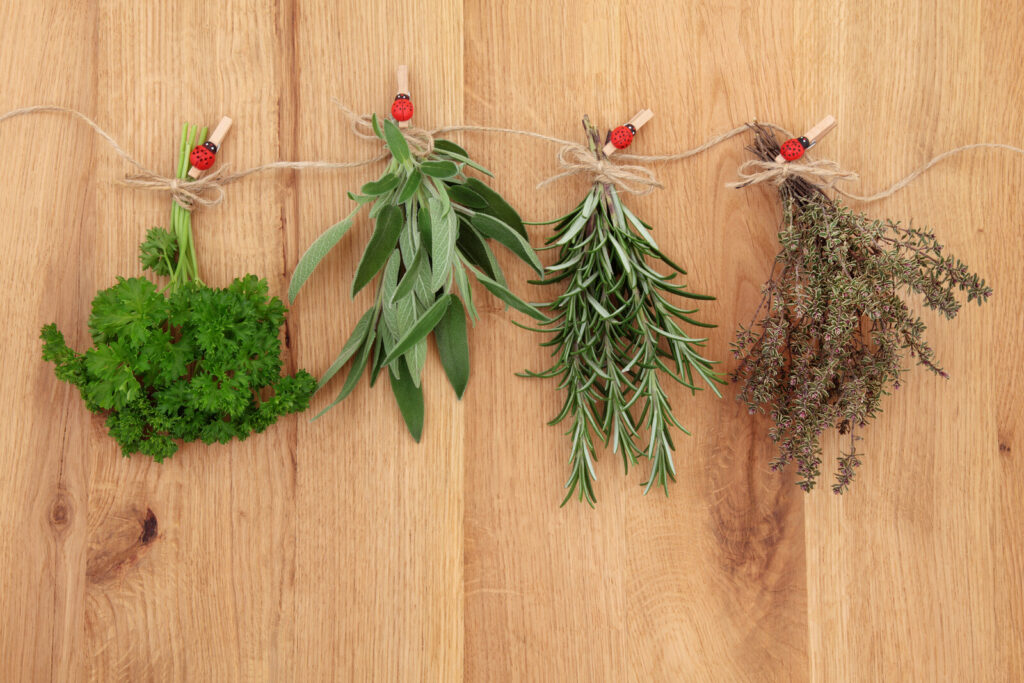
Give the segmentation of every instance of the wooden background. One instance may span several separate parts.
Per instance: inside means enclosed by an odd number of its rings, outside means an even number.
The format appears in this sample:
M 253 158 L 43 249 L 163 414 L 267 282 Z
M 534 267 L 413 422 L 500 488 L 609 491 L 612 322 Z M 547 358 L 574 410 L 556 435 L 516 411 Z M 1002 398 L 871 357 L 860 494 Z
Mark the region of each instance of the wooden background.
M 560 429 L 544 426 L 562 401 L 552 383 L 519 379 L 513 372 L 545 364 L 545 352 L 490 298 L 472 335 L 473 375 L 465 400 L 456 402 L 435 357 L 426 366 L 427 427 L 418 447 L 407 435 L 387 388 L 362 386 L 321 422 L 295 415 L 243 444 L 187 447 L 166 464 L 123 458 L 101 424 L 39 358 L 41 325 L 55 320 L 82 349 L 91 298 L 119 275 L 139 274 L 136 247 L 149 226 L 167 223 L 168 198 L 118 186 L 128 169 L 85 125 L 51 113 L 0 123 L 0 145 L 8 154 L 2 198 L 0 397 L 0 680 L 315 681 L 319 680 L 652 681 L 1015 681 L 1024 679 L 1024 588 L 1021 325 L 1024 161 L 1002 152 L 971 152 L 942 165 L 869 212 L 927 224 L 996 288 L 992 302 L 949 323 L 926 314 L 932 340 L 953 381 L 915 371 L 866 436 L 867 459 L 849 495 L 801 494 L 791 476 L 768 472 L 767 424 L 731 399 L 672 391 L 678 414 L 695 435 L 678 439 L 679 480 L 669 495 L 641 495 L 639 470 L 624 479 L 618 455 L 600 459 L 597 511 L 575 504 L 559 510 L 568 447 Z M 657 114 L 633 145 L 637 154 L 679 151 L 753 117 L 801 130 L 831 112 L 841 123 L 817 152 L 863 174 L 856 191 L 875 191 L 943 149 L 978 140 L 1022 144 L 1024 73 L 1020 52 L 1024 7 L 1019 2 L 750 1 L 390 2 L 255 0 L 169 2 L 17 0 L 0 5 L 0 111 L 42 102 L 66 105 L 90 114 L 146 165 L 170 173 L 181 123 L 236 119 L 221 157 L 238 169 L 277 159 L 360 159 L 377 151 L 352 136 L 332 97 L 360 111 L 387 111 L 398 63 L 409 63 L 419 125 L 507 125 L 580 140 L 582 113 L 610 127 L 647 105 Z M 667 189 L 629 203 L 655 227 L 668 254 L 689 269 L 692 288 L 719 296 L 701 315 L 721 324 L 711 335 L 711 356 L 725 360 L 734 326 L 750 317 L 775 249 L 778 204 L 769 189 L 726 190 L 746 152 L 736 139 L 699 158 L 655 169 Z M 230 187 L 224 204 L 195 216 L 203 277 L 217 286 L 244 272 L 260 273 L 282 295 L 299 254 L 322 230 L 351 210 L 346 194 L 378 171 L 267 173 Z M 310 282 L 290 314 L 288 363 L 319 373 L 328 366 L 367 302 L 346 293 L 369 228 L 363 221 Z M 536 191 L 533 185 L 557 170 L 550 144 L 469 133 L 459 139 L 497 175 L 494 184 L 531 221 L 560 215 L 583 195 L 581 178 Z M 518 291 L 535 299 L 526 268 L 501 254 Z

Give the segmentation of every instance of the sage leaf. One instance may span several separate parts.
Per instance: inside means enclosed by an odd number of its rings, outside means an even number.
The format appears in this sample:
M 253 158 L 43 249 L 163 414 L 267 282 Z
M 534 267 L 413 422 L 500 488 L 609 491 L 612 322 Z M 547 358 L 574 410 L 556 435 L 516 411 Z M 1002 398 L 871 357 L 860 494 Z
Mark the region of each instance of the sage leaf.
M 422 388 L 413 383 L 410 372 L 398 374 L 389 366 L 390 383 L 394 397 L 407 427 L 414 440 L 418 443 L 421 439 L 424 420 L 424 401 Z
M 351 293 L 353 297 L 370 281 L 387 261 L 395 247 L 403 224 L 403 211 L 396 206 L 389 205 L 382 211 L 377 219 L 374 232 L 369 241 L 358 266 L 356 274 L 353 281 Z
M 458 168 L 453 162 L 447 161 L 424 161 L 419 167 L 423 174 L 427 175 L 434 178 L 443 179 L 454 177 L 458 172 Z
M 447 309 L 434 331 L 442 365 L 449 380 L 458 398 L 461 399 L 468 383 L 470 371 L 470 363 L 465 310 L 461 302 L 456 298 Z
M 444 287 L 449 277 L 453 260 L 457 235 L 457 222 L 455 214 L 450 211 L 443 214 L 439 203 L 432 198 L 429 202 L 431 209 L 432 238 L 431 243 L 431 290 L 436 291 Z
M 505 222 L 492 216 L 482 213 L 478 213 L 471 217 L 471 224 L 484 235 L 494 239 L 508 248 L 522 260 L 532 266 L 539 276 L 543 276 L 543 268 L 535 252 L 525 239 Z
M 293 272 L 288 291 L 289 302 L 293 304 L 299 291 L 321 261 L 353 225 L 354 213 L 348 217 L 325 231 L 306 251 L 300 259 Z
M 452 202 L 459 204 L 472 209 L 481 209 L 488 206 L 487 201 L 477 193 L 470 189 L 461 183 L 447 184 L 447 193 Z
M 418 271 L 424 262 L 424 254 L 425 250 L 421 248 L 417 251 L 412 263 L 408 267 L 402 277 L 396 289 L 391 296 L 391 300 L 394 301 L 403 298 L 413 291 L 414 287 L 419 276 Z
M 375 197 L 383 195 L 397 187 L 401 181 L 400 174 L 392 172 L 384 175 L 376 181 L 369 182 L 363 185 L 360 191 L 361 194 L 370 197 Z
M 328 383 L 338 371 L 360 348 L 368 336 L 375 319 L 376 309 L 371 307 L 360 319 L 337 357 L 321 378 L 316 388 L 318 390 Z
M 396 161 L 403 165 L 411 162 L 411 154 L 407 143 L 404 136 L 395 123 L 390 120 L 386 119 L 383 126 L 384 136 L 385 141 L 392 155 Z
M 482 273 L 476 271 L 475 275 L 478 281 L 494 295 L 517 310 L 541 322 L 547 322 L 551 319 L 537 308 L 521 299 L 505 287 Z
M 477 193 L 487 201 L 488 207 L 484 211 L 507 224 L 523 238 L 528 240 L 528 235 L 521 219 L 517 212 L 506 202 L 502 196 L 481 181 L 475 178 L 468 178 L 465 184 L 469 189 Z
M 410 174 L 397 199 L 397 203 L 404 203 L 411 199 L 419 188 L 423 176 L 421 172 L 417 169 Z
M 429 308 L 425 311 L 415 323 L 405 334 L 390 350 L 382 364 L 389 365 L 397 358 L 403 355 L 416 344 L 427 336 L 436 326 L 455 297 L 449 294 L 441 297 Z
M 359 378 L 366 367 L 370 352 L 373 346 L 375 338 L 375 334 L 371 328 L 370 333 L 367 338 L 363 343 L 361 350 L 355 361 L 351 367 L 345 383 L 336 398 L 313 418 L 314 421 L 319 418 L 344 399 L 354 390 Z

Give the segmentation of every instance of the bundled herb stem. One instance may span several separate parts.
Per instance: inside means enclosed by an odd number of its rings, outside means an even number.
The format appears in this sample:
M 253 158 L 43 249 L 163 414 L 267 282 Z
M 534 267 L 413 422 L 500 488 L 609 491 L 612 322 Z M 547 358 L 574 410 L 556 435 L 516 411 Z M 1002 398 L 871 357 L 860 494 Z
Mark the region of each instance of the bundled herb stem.
M 614 186 L 599 181 L 575 209 L 556 221 L 555 233 L 548 241 L 549 248 L 559 248 L 559 258 L 539 284 L 564 286 L 564 291 L 544 308 L 550 311 L 553 319 L 538 331 L 554 334 L 544 345 L 553 347 L 554 364 L 543 372 L 526 372 L 528 376 L 558 379 L 558 388 L 565 391 L 565 403 L 551 425 L 569 421 L 570 469 L 563 506 L 574 494 L 592 505 L 597 501 L 593 490 L 595 439 L 621 453 L 626 472 L 644 457 L 652 462 L 644 493 L 657 483 L 668 493 L 667 482 L 675 479 L 673 427 L 689 433 L 675 417 L 661 378 L 667 376 L 696 393 L 706 383 L 717 395 L 721 377 L 713 371 L 714 363 L 699 353 L 706 339 L 691 337 L 682 326 L 714 327 L 693 318 L 696 309 L 682 308 L 670 302 L 671 295 L 693 300 L 708 300 L 714 297 L 694 293 L 672 280 L 687 273 L 660 251 L 649 226 L 627 209 Z M 585 117 L 584 122 L 590 149 L 597 155 L 603 154 L 599 134 Z M 663 276 L 648 264 L 649 258 L 660 262 L 675 272 Z
M 105 415 L 110 435 L 118 441 L 125 456 L 140 452 L 160 462 L 178 450 L 177 441 L 225 442 L 264 430 L 282 415 L 306 409 L 316 381 L 303 370 L 292 376 L 281 376 L 279 329 L 284 322 L 285 307 L 277 297 L 268 297 L 268 283 L 252 274 L 235 280 L 227 289 L 210 289 L 200 281 L 189 212 L 174 201 L 171 212 L 171 229 L 152 228 L 139 251 L 143 267 L 170 279 L 162 291 L 146 278 L 118 278 L 118 284 L 95 295 L 88 324 L 94 346 L 81 354 L 68 347 L 62 334 L 53 323 L 42 328 L 43 359 L 54 363 L 57 377 L 78 387 L 89 411 Z M 180 180 L 187 177 L 189 149 L 207 134 L 185 126 L 180 144 L 176 175 Z
M 821 473 L 821 434 L 831 426 L 849 437 L 849 450 L 839 456 L 834 493 L 846 491 L 861 461 L 856 430 L 877 416 L 889 386 L 899 389 L 903 357 L 907 352 L 929 370 L 946 378 L 924 336 L 926 328 L 901 297 L 906 291 L 921 295 L 925 305 L 952 319 L 961 309 L 957 294 L 966 294 L 966 300 L 984 303 L 993 291 L 963 263 L 947 253 L 932 232 L 886 220 L 871 220 L 846 208 L 803 179 L 791 177 L 779 186 L 783 215 L 779 233 L 780 251 L 751 325 L 739 328 L 733 349 L 740 362 L 731 379 L 743 384 L 738 396 L 752 411 L 768 412 L 774 423 L 769 435 L 780 450 L 771 467 L 781 469 L 795 461 L 802 490 L 811 491 Z M 772 132 L 757 125 L 753 152 L 762 159 L 773 159 L 780 149 Z
M 349 216 L 323 233 L 302 256 L 293 274 L 288 296 L 292 301 L 320 262 L 350 229 L 364 205 L 375 226 L 353 278 L 351 293 L 353 297 L 380 274 L 376 296 L 317 387 L 324 387 L 344 365 L 352 363 L 340 392 L 318 417 L 351 394 L 365 368 L 369 368 L 371 387 L 385 367 L 393 393 L 410 433 L 418 441 L 422 432 L 425 411 L 420 377 L 427 357 L 427 338 L 433 331 L 444 370 L 459 399 L 468 384 L 470 370 L 466 319 L 478 319 L 469 280 L 470 274 L 501 300 L 541 321 L 547 317 L 511 293 L 488 241 L 500 243 L 540 273 L 541 264 L 530 246 L 520 217 L 501 196 L 477 178 L 466 176 L 467 167 L 489 176 L 489 172 L 471 160 L 465 150 L 448 140 L 434 139 L 431 150 L 413 152 L 399 128 L 389 119 L 380 123 L 374 115 L 371 124 L 376 135 L 385 142 L 392 155 L 380 179 L 364 185 L 359 194 L 348 194 L 357 205 Z

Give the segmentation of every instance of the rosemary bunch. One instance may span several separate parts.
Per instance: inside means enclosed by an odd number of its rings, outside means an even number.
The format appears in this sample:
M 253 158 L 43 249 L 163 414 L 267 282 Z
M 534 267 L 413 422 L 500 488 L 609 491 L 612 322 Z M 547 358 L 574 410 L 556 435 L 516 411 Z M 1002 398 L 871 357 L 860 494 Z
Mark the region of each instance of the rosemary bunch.
M 900 296 L 906 291 L 921 295 L 925 305 L 952 319 L 961 307 L 956 293 L 966 293 L 966 301 L 985 302 L 993 291 L 961 261 L 947 254 L 933 233 L 887 220 L 873 220 L 851 211 L 803 179 L 789 178 L 779 188 L 784 213 L 779 233 L 780 251 L 751 325 L 739 328 L 733 347 L 740 364 L 730 377 L 743 384 L 738 396 L 752 411 L 767 412 L 775 423 L 769 434 L 780 450 L 771 467 L 778 470 L 795 461 L 803 490 L 811 491 L 820 475 L 822 432 L 831 427 L 850 437 L 849 451 L 839 455 L 834 494 L 846 491 L 861 461 L 855 431 L 877 416 L 888 385 L 899 389 L 903 355 L 908 352 L 921 365 L 946 378 L 924 336 L 926 327 Z M 772 132 L 755 125 L 756 138 L 751 150 L 762 159 L 773 159 L 780 149 Z
M 668 479 L 675 480 L 671 426 L 689 433 L 673 415 L 670 400 L 660 378 L 667 376 L 695 392 L 700 388 L 695 377 L 719 393 L 714 383 L 724 382 L 698 350 L 706 340 L 689 336 L 682 324 L 714 328 L 691 317 L 697 310 L 681 308 L 670 301 L 670 295 L 705 301 L 714 297 L 696 294 L 672 280 L 686 272 L 661 252 L 650 233 L 651 228 L 625 207 L 613 185 L 597 182 L 577 208 L 556 221 L 555 233 L 548 241 L 549 248 L 559 248 L 559 262 L 547 269 L 547 276 L 539 284 L 564 286 L 564 291 L 544 307 L 554 316 L 540 331 L 554 334 L 544 345 L 553 347 L 554 364 L 544 372 L 527 372 L 528 377 L 557 378 L 566 395 L 562 409 L 550 424 L 570 422 L 570 473 L 562 506 L 575 494 L 593 506 L 596 500 L 593 488 L 596 437 L 615 452 L 620 450 L 626 472 L 643 457 L 651 460 L 651 471 L 645 483 L 645 494 L 655 482 L 667 490 Z M 586 117 L 583 122 L 591 151 L 603 156 L 598 132 Z M 674 272 L 663 276 L 649 265 L 648 258 L 662 262 Z
M 488 240 L 495 240 L 542 274 L 542 266 L 527 240 L 522 220 L 500 195 L 476 178 L 465 175 L 467 166 L 489 176 L 490 172 L 472 161 L 465 150 L 450 141 L 436 138 L 429 153 L 413 153 L 399 128 L 389 119 L 380 124 L 375 115 L 371 121 L 375 134 L 385 142 L 392 155 L 381 178 L 364 185 L 359 194 L 348 194 L 357 205 L 349 216 L 323 233 L 302 256 L 292 277 L 288 295 L 292 301 L 321 260 L 349 230 L 362 207 L 367 206 L 375 227 L 356 271 L 350 291 L 353 297 L 380 273 L 376 297 L 319 383 L 318 390 L 351 360 L 347 378 L 336 398 L 318 417 L 345 398 L 354 389 L 363 371 L 369 366 L 371 387 L 385 367 L 395 399 L 412 436 L 420 440 L 425 410 L 420 376 L 427 356 L 427 338 L 433 331 L 446 375 L 459 398 L 464 394 L 470 371 L 466 318 L 478 319 L 469 282 L 469 273 L 501 300 L 539 320 L 548 319 L 540 311 L 518 298 L 509 289 Z

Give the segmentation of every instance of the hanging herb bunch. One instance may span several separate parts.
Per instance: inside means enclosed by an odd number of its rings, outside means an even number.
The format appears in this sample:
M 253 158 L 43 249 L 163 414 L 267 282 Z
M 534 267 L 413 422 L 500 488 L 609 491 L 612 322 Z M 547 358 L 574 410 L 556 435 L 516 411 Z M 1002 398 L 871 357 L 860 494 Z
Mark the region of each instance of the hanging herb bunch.
M 553 319 L 537 331 L 554 335 L 544 345 L 553 348 L 554 363 L 544 372 L 526 372 L 527 377 L 556 378 L 566 397 L 561 410 L 550 424 L 568 423 L 570 473 L 562 506 L 576 494 L 580 500 L 595 505 L 594 481 L 595 440 L 621 453 L 626 472 L 644 457 L 652 464 L 644 489 L 645 494 L 655 483 L 667 490 L 668 479 L 675 479 L 672 426 L 690 434 L 675 417 L 662 378 L 666 376 L 695 392 L 706 384 L 718 395 L 716 384 L 724 382 L 700 351 L 707 339 L 690 336 L 689 326 L 715 327 L 692 318 L 697 309 L 680 307 L 675 299 L 710 300 L 714 297 L 692 293 L 674 279 L 687 273 L 660 250 L 651 233 L 653 229 L 625 207 L 613 183 L 597 181 L 580 205 L 558 220 L 548 248 L 559 250 L 557 263 L 547 269 L 546 278 L 538 284 L 564 288 L 554 300 L 542 307 Z M 599 132 L 585 116 L 583 123 L 590 151 L 599 159 L 605 159 Z M 633 135 L 622 126 L 608 136 L 616 147 L 627 145 Z M 649 264 L 653 259 L 671 270 L 666 276 L 658 272 Z
M 903 356 L 908 353 L 921 365 L 944 378 L 948 377 L 924 337 L 926 329 L 920 317 L 913 314 L 901 295 L 908 292 L 920 295 L 925 305 L 952 320 L 961 307 L 957 294 L 982 304 L 991 296 L 991 288 L 958 259 L 948 254 L 932 232 L 888 220 L 874 220 L 853 212 L 801 177 L 791 177 L 779 185 L 783 216 L 779 233 L 780 251 L 750 327 L 739 327 L 733 349 L 740 362 L 731 378 L 742 384 L 738 397 L 751 409 L 768 413 L 774 423 L 769 435 L 779 448 L 772 469 L 780 470 L 795 461 L 802 490 L 809 491 L 816 485 L 822 460 L 821 433 L 833 427 L 849 438 L 849 450 L 840 454 L 833 493 L 846 491 L 861 461 L 856 432 L 879 414 L 882 397 L 900 386 Z M 781 149 L 771 131 L 755 124 L 752 152 L 764 161 L 774 159 Z
M 467 387 L 470 369 L 466 319 L 479 320 L 469 282 L 470 274 L 499 299 L 540 320 L 547 320 L 540 311 L 516 297 L 509 289 L 489 243 L 490 239 L 504 246 L 540 273 L 542 266 L 528 242 L 522 220 L 501 196 L 478 178 L 466 175 L 469 168 L 491 177 L 491 173 L 471 160 L 466 151 L 451 141 L 427 137 L 413 149 L 393 119 L 378 120 L 375 114 L 371 120 L 373 133 L 386 144 L 391 156 L 381 178 L 364 185 L 358 194 L 348 194 L 357 205 L 349 216 L 323 233 L 302 256 L 294 272 L 289 291 L 292 302 L 322 259 L 346 234 L 364 205 L 374 226 L 351 284 L 353 297 L 379 275 L 376 295 L 337 357 L 320 380 L 318 389 L 328 383 L 342 367 L 351 362 L 346 380 L 334 400 L 318 417 L 349 395 L 368 367 L 371 387 L 386 367 L 390 386 L 410 433 L 419 442 L 425 418 L 421 376 L 427 355 L 427 338 L 433 331 L 443 368 L 459 399 Z M 412 114 L 407 100 L 397 100 L 393 112 Z
M 179 441 L 225 442 L 264 430 L 283 415 L 306 409 L 316 381 L 302 370 L 291 376 L 281 376 L 279 329 L 283 325 L 286 310 L 279 298 L 268 296 L 268 283 L 254 275 L 246 275 L 222 289 L 208 287 L 200 280 L 190 213 L 176 201 L 172 203 L 170 229 L 152 228 L 140 249 L 143 268 L 169 280 L 162 289 L 145 277 L 119 278 L 117 284 L 96 294 L 88 324 L 93 344 L 84 354 L 71 349 L 54 323 L 42 328 L 43 359 L 54 363 L 57 378 L 77 386 L 88 410 L 106 416 L 106 426 L 126 457 L 137 452 L 161 461 L 177 452 Z M 176 177 L 186 181 L 192 144 L 206 141 L 206 131 L 185 125 L 180 142 Z M 213 157 L 197 152 L 210 147 L 197 146 L 191 155 L 194 160 Z

